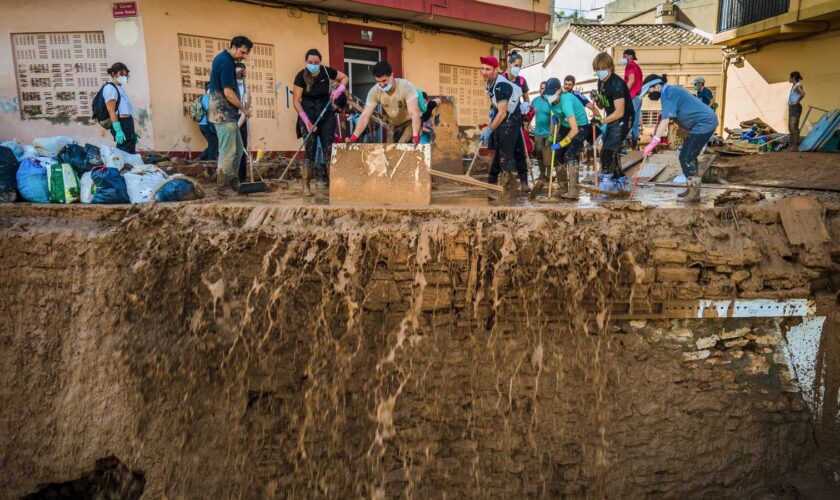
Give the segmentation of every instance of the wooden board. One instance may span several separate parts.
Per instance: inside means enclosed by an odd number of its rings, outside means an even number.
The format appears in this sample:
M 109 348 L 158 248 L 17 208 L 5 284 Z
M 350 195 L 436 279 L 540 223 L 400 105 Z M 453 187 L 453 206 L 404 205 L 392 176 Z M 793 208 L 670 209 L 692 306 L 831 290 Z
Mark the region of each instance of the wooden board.
M 822 209 L 816 201 L 807 197 L 798 196 L 781 199 L 777 202 L 783 226 L 791 244 L 798 245 L 817 245 L 830 241 L 830 237 L 822 219 Z
M 649 181 L 657 176 L 661 172 L 665 169 L 665 164 L 649 163 L 644 163 L 641 168 L 641 172 L 639 174 L 639 182 L 645 182 Z
M 460 175 L 434 170 L 430 170 L 430 175 L 474 186 L 480 187 L 499 192 L 503 192 L 503 188 L 501 186 L 487 183 L 466 175 Z

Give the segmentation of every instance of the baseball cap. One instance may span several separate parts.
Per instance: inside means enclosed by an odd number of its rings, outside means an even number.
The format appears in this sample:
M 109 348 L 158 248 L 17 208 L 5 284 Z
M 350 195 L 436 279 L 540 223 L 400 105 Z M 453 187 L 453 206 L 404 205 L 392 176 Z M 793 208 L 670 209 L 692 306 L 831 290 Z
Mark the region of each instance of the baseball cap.
M 494 56 L 481 56 L 479 61 L 483 64 L 491 65 L 494 69 L 499 67 L 499 63 L 498 59 Z
M 701 83 L 705 84 L 705 79 L 702 77 L 696 77 L 693 81 L 693 83 Z
M 546 85 L 544 95 L 549 96 L 553 95 L 562 89 L 562 84 L 558 78 L 551 78 L 546 81 Z
M 628 55 L 628 54 L 633 56 L 634 60 L 638 60 L 634 49 L 631 49 L 629 48 L 624 50 L 623 55 Z

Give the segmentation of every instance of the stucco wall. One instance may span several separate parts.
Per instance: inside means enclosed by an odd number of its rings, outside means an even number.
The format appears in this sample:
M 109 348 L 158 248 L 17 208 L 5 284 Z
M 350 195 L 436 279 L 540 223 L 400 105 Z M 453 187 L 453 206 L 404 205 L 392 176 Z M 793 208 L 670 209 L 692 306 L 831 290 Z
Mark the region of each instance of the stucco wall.
M 124 62 L 130 68 L 130 81 L 126 88 L 134 107 L 141 147 L 150 147 L 153 133 L 152 121 L 148 119 L 149 103 L 149 74 L 145 65 L 146 55 L 144 39 L 142 8 L 140 17 L 121 20 L 112 18 L 112 2 L 105 0 L 81 0 L 64 4 L 47 0 L 32 0 L 24 2 L 4 2 L 2 9 L 3 20 L 0 24 L 0 139 L 16 138 L 21 142 L 31 142 L 33 138 L 57 135 L 70 135 L 81 143 L 108 144 L 113 142 L 107 131 L 95 124 L 86 125 L 73 120 L 21 119 L 20 107 L 11 41 L 11 33 L 100 31 L 104 33 L 108 62 Z
M 757 52 L 745 55 L 745 65 L 740 69 L 731 64 L 728 71 L 725 126 L 737 127 L 739 122 L 758 117 L 780 132 L 788 132 L 787 100 L 790 88 L 788 81 L 790 71 L 798 71 L 802 74 L 806 97 L 803 101 L 803 116 L 810 105 L 829 110 L 840 108 L 840 93 L 837 89 L 837 83 L 840 79 L 840 68 L 826 59 L 826 55 L 835 53 L 840 45 L 840 33 L 834 32 L 812 39 L 774 43 L 763 47 Z M 809 121 L 814 122 L 823 114 L 814 110 Z
M 638 24 L 654 23 L 656 19 L 656 7 L 664 0 L 617 0 L 605 5 L 605 23 Z M 708 33 L 715 33 L 718 0 L 682 0 L 676 8 L 678 12 L 677 20 L 696 27 Z

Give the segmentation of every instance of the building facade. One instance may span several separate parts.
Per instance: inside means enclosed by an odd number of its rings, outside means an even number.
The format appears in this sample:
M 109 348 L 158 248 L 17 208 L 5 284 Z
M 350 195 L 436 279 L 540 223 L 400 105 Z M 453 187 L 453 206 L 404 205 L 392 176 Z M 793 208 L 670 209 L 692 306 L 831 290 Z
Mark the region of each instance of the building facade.
M 113 62 L 124 62 L 132 72 L 126 90 L 132 101 L 142 150 L 200 152 L 206 144 L 188 113 L 189 104 L 203 91 L 212 58 L 236 35 L 246 35 L 256 44 L 247 62 L 252 95 L 251 148 L 269 151 L 295 151 L 299 143 L 293 130 L 296 114 L 291 104 L 293 79 L 304 64 L 304 53 L 312 47 L 321 50 L 325 63 L 351 75 L 351 90 L 359 96 L 373 84 L 369 69 L 377 60 L 389 60 L 398 76 L 406 78 L 431 95 L 454 96 L 460 124 L 468 125 L 486 122 L 487 98 L 478 71 L 478 56 L 490 53 L 503 54 L 512 43 L 533 41 L 548 33 L 550 3 L 524 0 L 449 0 L 441 5 L 422 1 L 370 0 L 283 1 L 263 0 L 186 0 L 179 2 L 152 0 L 116 3 L 100 0 L 59 3 L 47 0 L 34 0 L 4 7 L 4 20 L 0 34 L 0 138 L 28 142 L 37 137 L 69 135 L 81 143 L 106 144 L 112 141 L 109 133 L 90 120 L 90 100 L 107 78 L 106 70 Z

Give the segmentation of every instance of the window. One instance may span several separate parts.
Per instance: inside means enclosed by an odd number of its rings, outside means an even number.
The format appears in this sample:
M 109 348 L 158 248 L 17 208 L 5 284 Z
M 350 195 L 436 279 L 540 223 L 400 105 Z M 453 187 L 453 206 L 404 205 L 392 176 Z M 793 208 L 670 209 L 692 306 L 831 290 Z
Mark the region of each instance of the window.
M 656 125 L 660 111 L 658 110 L 642 110 L 641 112 L 642 114 L 640 123 L 643 125 Z
M 48 118 L 91 118 L 91 101 L 102 84 L 108 80 L 107 72 L 108 64 L 103 32 L 63 32 L 53 33 L 12 34 L 11 38 L 21 115 L 23 119 Z
M 771 18 L 775 16 L 787 13 L 789 8 L 789 0 L 719 0 L 718 23 L 717 30 L 719 33 Z
M 344 73 L 348 75 L 351 94 L 355 96 L 363 102 L 365 102 L 369 91 L 375 83 L 375 79 L 371 71 L 372 67 L 380 60 L 381 53 L 380 49 L 376 48 L 358 47 L 346 45 L 344 48 Z
M 488 113 L 490 104 L 483 79 L 478 68 L 440 64 L 439 84 L 440 88 L 440 95 L 453 97 L 459 126 L 476 126 L 483 123 L 487 123 L 489 117 Z

